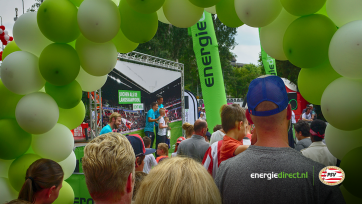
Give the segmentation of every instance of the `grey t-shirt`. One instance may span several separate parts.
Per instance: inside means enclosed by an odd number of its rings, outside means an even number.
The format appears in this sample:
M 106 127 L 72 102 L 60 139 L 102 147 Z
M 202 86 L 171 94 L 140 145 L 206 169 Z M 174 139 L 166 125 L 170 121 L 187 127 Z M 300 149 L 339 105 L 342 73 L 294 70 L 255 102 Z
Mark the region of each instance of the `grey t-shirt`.
M 303 149 L 308 148 L 312 143 L 312 142 L 310 138 L 310 137 L 303 139 L 297 142 L 297 143 L 295 147 L 296 150 L 299 151 Z
M 210 145 L 208 142 L 206 142 L 204 137 L 197 135 L 193 135 L 192 137 L 188 139 L 181 142 L 178 147 L 177 154 L 177 155 L 181 156 L 183 155 L 194 159 L 199 162 L 202 162 L 204 156 L 206 152 Z
M 322 183 L 319 179 L 319 172 L 325 166 L 305 157 L 299 152 L 291 148 L 277 148 L 256 146 L 252 145 L 242 153 L 221 163 L 215 179 L 215 182 L 221 193 L 224 204 L 249 203 L 292 204 L 305 204 L 309 203 L 322 204 L 326 203 L 331 204 L 344 204 L 345 202 L 342 194 L 338 186 L 328 186 Z M 287 178 L 273 178 L 277 175 L 282 175 Z

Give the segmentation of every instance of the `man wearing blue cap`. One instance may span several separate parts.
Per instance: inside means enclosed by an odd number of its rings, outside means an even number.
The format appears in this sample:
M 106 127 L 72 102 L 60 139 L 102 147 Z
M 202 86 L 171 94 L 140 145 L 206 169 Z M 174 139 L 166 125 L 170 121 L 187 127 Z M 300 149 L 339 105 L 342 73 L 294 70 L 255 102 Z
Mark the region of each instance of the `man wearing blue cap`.
M 156 152 L 156 150 L 151 148 L 146 148 L 144 144 L 143 140 L 139 135 L 135 134 L 133 135 L 128 135 L 126 136 L 133 148 L 136 158 L 135 167 L 135 171 L 143 171 L 144 165 L 144 159 L 146 155 Z
M 232 203 L 323 203 L 345 203 L 344 199 L 338 187 L 339 186 L 328 186 L 324 184 L 318 179 L 320 170 L 325 166 L 305 157 L 299 152 L 289 147 L 288 140 L 288 129 L 290 126 L 291 112 L 291 108 L 288 104 L 288 98 L 284 83 L 280 77 L 267 75 L 257 78 L 250 83 L 247 98 L 248 109 L 246 115 L 250 123 L 254 123 L 257 137 L 256 143 L 240 154 L 221 163 L 215 181 L 219 189 L 223 199 L 223 204 Z

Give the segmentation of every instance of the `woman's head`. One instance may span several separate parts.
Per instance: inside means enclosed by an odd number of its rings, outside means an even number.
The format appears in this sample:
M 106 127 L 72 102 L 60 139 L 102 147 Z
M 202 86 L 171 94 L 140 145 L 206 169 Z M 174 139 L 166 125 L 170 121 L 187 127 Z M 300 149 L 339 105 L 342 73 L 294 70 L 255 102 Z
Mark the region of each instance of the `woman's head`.
M 221 113 L 222 127 L 224 131 L 225 131 L 227 135 L 229 131 L 235 129 L 240 129 L 240 133 L 241 140 L 246 134 L 246 129 L 247 123 L 245 114 L 245 110 L 242 108 L 237 104 L 230 104 L 232 105 L 227 105 L 222 107 Z
M 19 194 L 18 199 L 25 200 L 34 203 L 35 200 L 43 200 L 47 202 L 51 203 L 56 200 L 59 194 L 59 191 L 62 186 L 63 179 L 64 175 L 62 168 L 57 162 L 47 159 L 40 159 L 31 164 L 26 173 L 25 181 Z
M 159 143 L 157 149 L 157 154 L 160 155 L 167 155 L 168 153 L 168 145 L 165 143 Z
M 186 132 L 186 137 L 189 138 L 194 134 L 194 126 L 189 123 L 185 122 L 182 126 L 182 127 Z
M 211 176 L 202 165 L 190 158 L 182 157 L 174 157 L 160 163 L 150 171 L 149 175 L 144 179 L 137 193 L 135 202 L 137 204 L 150 203 L 167 204 L 165 203 L 184 204 L 190 203 L 207 204 L 212 204 L 221 203 L 220 193 Z

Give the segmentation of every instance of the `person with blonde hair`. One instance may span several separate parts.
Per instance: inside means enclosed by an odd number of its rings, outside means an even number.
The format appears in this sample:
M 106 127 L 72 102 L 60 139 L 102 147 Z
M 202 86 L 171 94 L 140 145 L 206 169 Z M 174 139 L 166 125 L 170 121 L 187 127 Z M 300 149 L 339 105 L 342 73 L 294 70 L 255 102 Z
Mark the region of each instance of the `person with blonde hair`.
M 120 133 L 110 133 L 104 134 L 97 137 L 88 143 L 84 149 L 84 156 L 82 160 L 82 165 L 88 190 L 95 203 L 100 204 L 105 203 L 109 204 L 116 203 L 124 203 L 129 204 L 132 200 L 132 195 L 134 186 L 135 164 L 136 157 L 133 149 L 128 139 Z
M 156 159 L 157 163 L 158 163 L 162 160 L 166 158 L 168 158 L 168 145 L 165 143 L 159 143 L 157 149 L 157 155 L 159 155 Z
M 200 204 L 221 204 L 221 199 L 220 194 L 212 178 L 201 164 L 190 158 L 182 157 L 173 157 L 162 162 L 150 171 L 149 175 L 144 179 L 136 195 L 135 204 L 155 203 L 160 204 L 166 204 L 170 203 L 177 204 L 187 204 L 191 203 Z
M 182 126 L 182 130 L 183 128 L 186 132 L 186 134 L 185 138 L 187 139 L 191 138 L 194 133 L 194 126 L 187 122 L 185 122 Z
M 158 130 L 156 138 L 156 146 L 157 148 L 160 143 L 164 143 L 166 142 L 167 132 L 168 125 L 165 121 L 165 110 L 164 108 L 160 108 L 159 110 L 160 118 L 158 121 Z M 156 156 L 158 156 L 158 154 L 156 151 Z
M 27 170 L 25 176 L 25 181 L 19 193 L 18 199 L 31 202 L 31 203 L 40 204 L 52 203 L 58 198 L 59 192 L 62 187 L 63 177 L 64 179 L 64 173 L 61 166 L 56 162 L 52 160 L 48 159 L 39 159 L 31 164 Z
M 113 132 L 114 129 L 116 131 L 118 129 L 119 125 L 121 125 L 122 120 L 121 119 L 121 115 L 117 112 L 113 112 L 115 113 L 112 113 L 109 119 L 109 124 L 103 127 L 100 133 L 100 135 L 105 134 L 111 132 Z

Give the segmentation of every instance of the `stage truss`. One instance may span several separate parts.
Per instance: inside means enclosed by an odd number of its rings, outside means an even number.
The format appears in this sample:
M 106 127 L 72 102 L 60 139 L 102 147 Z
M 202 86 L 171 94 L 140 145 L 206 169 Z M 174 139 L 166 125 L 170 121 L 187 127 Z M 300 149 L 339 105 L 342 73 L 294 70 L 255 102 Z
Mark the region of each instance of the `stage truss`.
M 173 71 L 177 71 L 181 73 L 181 97 L 182 117 L 182 121 L 184 121 L 185 114 L 184 105 L 185 101 L 184 100 L 184 64 L 168 60 L 153 56 L 133 51 L 132 52 L 123 54 L 119 53 L 118 56 L 118 60 L 125 61 L 134 62 L 138 64 L 141 64 L 159 68 Z M 90 100 L 89 104 L 90 116 L 90 126 L 91 130 L 89 135 L 91 139 L 99 135 L 102 128 L 102 120 L 97 120 L 98 117 L 103 119 L 103 114 L 102 116 L 103 111 L 101 97 L 101 89 L 94 92 L 90 92 Z M 99 96 L 99 101 L 98 99 Z

